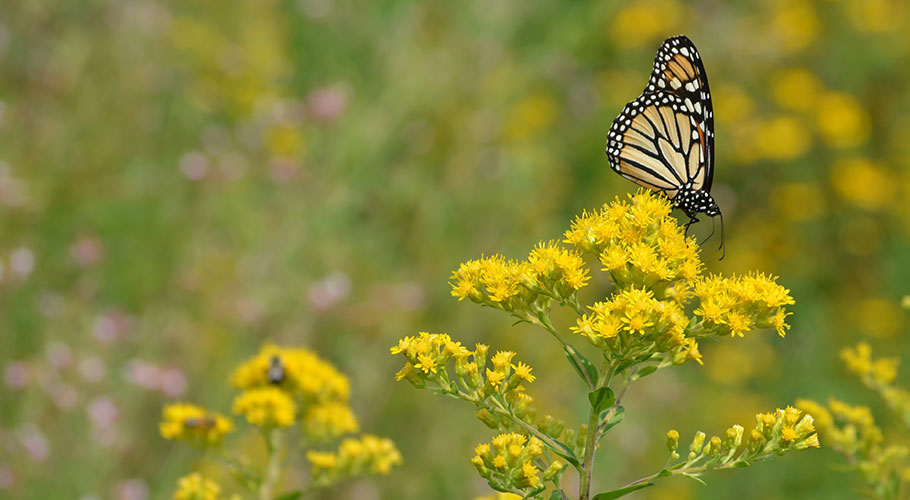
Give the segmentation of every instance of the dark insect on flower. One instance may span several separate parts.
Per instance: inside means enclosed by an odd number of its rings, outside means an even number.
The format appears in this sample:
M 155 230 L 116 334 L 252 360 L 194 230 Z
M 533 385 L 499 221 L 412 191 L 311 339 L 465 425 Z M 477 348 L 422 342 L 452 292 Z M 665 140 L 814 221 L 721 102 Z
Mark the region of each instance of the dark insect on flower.
M 214 428 L 216 424 L 216 420 L 212 417 L 192 417 L 186 419 L 184 423 L 185 426 L 190 429 L 207 430 Z
M 282 383 L 285 378 L 285 369 L 281 359 L 278 355 L 271 355 L 267 375 L 270 383 L 277 385 Z
M 658 50 L 648 84 L 640 96 L 627 104 L 613 122 L 609 132 L 606 151 L 612 169 L 624 177 L 644 187 L 663 194 L 672 200 L 674 208 L 682 210 L 690 219 L 685 228 L 698 221 L 696 214 L 703 213 L 712 217 L 716 215 L 721 217 L 721 244 L 719 249 L 723 249 L 723 218 L 720 210 L 710 194 L 714 170 L 714 130 L 712 101 L 705 70 L 700 56 L 692 41 L 683 35 L 666 39 Z

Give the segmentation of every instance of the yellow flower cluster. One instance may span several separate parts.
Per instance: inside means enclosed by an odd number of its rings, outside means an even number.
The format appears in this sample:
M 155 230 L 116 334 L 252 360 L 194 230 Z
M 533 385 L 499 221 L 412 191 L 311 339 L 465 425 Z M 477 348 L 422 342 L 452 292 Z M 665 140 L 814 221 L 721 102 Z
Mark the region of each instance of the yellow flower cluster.
M 876 491 L 886 490 L 902 481 L 910 481 L 910 463 L 906 460 L 910 455 L 910 448 L 896 444 L 884 445 L 884 439 L 881 429 L 876 425 L 870 409 L 864 406 L 854 406 L 832 398 L 826 407 L 812 400 L 800 399 L 796 404 L 802 410 L 815 416 L 819 432 L 826 445 L 831 447 L 846 457 L 851 465 L 857 468 L 869 485 Z
M 359 425 L 350 407 L 346 404 L 335 402 L 326 403 L 313 405 L 306 410 L 303 416 L 304 429 L 307 436 L 314 440 L 320 440 L 358 432 Z
M 518 493 L 528 496 L 534 495 L 543 490 L 543 482 L 553 479 L 565 465 L 557 460 L 548 465 L 543 474 L 537 465 L 545 465 L 543 458 L 543 444 L 536 438 L 514 433 L 505 433 L 495 437 L 490 444 L 481 444 L 476 447 L 472 461 L 481 476 L 489 481 L 490 485 L 498 491 Z
M 699 275 L 702 265 L 698 257 L 698 247 L 693 236 L 686 240 L 680 225 L 670 216 L 671 204 L 667 199 L 640 189 L 636 194 L 630 195 L 628 203 L 617 198 L 613 203 L 605 204 L 599 211 L 585 212 L 574 221 L 565 235 L 565 241 L 573 245 L 584 253 L 596 255 L 618 288 L 623 289 L 634 287 L 651 289 L 659 299 L 674 298 L 683 302 L 687 296 L 683 281 L 692 281 Z
M 388 474 L 392 467 L 402 463 L 402 457 L 392 441 L 371 435 L 364 435 L 357 439 L 344 439 L 336 451 L 327 452 L 313 451 L 308 452 L 307 456 L 312 468 L 313 483 L 320 486 L 327 486 L 349 477 L 371 474 L 371 475 Z
M 522 362 L 513 363 L 514 351 L 498 351 L 487 363 L 488 345 L 477 344 L 474 351 L 469 350 L 444 333 L 436 334 L 421 332 L 415 337 L 410 336 L 399 340 L 399 344 L 391 348 L 391 354 L 402 354 L 407 360 L 405 365 L 396 375 L 396 380 L 407 380 L 417 387 L 422 389 L 428 381 L 438 384 L 444 391 L 454 394 L 460 394 L 478 403 L 497 394 L 520 416 L 528 416 L 532 410 L 529 405 L 533 400 L 525 391 L 523 384 L 533 382 L 535 377 L 530 366 Z M 498 427 L 498 420 L 487 412 L 479 412 L 478 417 L 493 428 Z M 453 359 L 455 366 L 455 380 L 451 378 L 447 365 Z
M 286 427 L 292 425 L 299 418 L 309 439 L 316 441 L 334 438 L 359 431 L 359 425 L 348 403 L 350 390 L 348 379 L 332 365 L 309 350 L 297 348 L 286 348 L 266 343 L 257 355 L 240 365 L 233 374 L 231 380 L 233 386 L 244 391 L 235 399 L 235 412 L 242 414 L 254 425 Z
M 191 404 L 172 404 L 166 406 L 163 411 L 163 420 L 159 425 L 159 432 L 165 439 L 174 440 L 181 440 L 195 446 L 207 446 L 220 444 L 227 433 L 233 431 L 233 424 L 230 419 L 222 415 Z
M 774 328 L 782 338 L 790 327 L 786 322 L 787 313 L 784 307 L 795 303 L 788 290 L 775 282 L 775 278 L 755 273 L 740 277 L 726 278 L 714 275 L 696 280 L 693 287 L 693 292 L 700 302 L 700 306 L 694 313 L 703 318 L 704 326 L 713 333 L 743 336 L 743 334 L 756 328 Z
M 871 347 L 867 344 L 861 341 L 855 348 L 845 348 L 840 351 L 840 357 L 850 372 L 854 375 L 864 380 L 875 384 L 888 385 L 892 383 L 897 377 L 897 371 L 900 359 L 896 357 L 892 358 L 885 358 L 873 359 Z
M 568 300 L 581 288 L 585 286 L 590 277 L 581 256 L 575 252 L 561 247 L 555 242 L 539 243 L 530 253 L 527 261 L 508 260 L 499 255 L 468 261 L 451 274 L 452 295 L 461 299 L 467 298 L 475 302 L 518 314 L 528 311 L 534 311 L 547 307 L 549 299 Z
M 178 480 L 178 488 L 174 495 L 174 500 L 239 500 L 239 496 L 224 497 L 220 495 L 221 489 L 217 483 L 204 477 L 197 473 L 193 473 Z
M 270 386 L 277 386 L 302 398 L 307 402 L 347 401 L 350 391 L 348 379 L 331 364 L 321 358 L 311 351 L 299 348 L 285 348 L 270 344 L 265 344 L 257 355 L 240 365 L 232 375 L 231 382 L 234 387 L 241 390 Z
M 690 443 L 688 456 L 685 461 L 669 468 L 681 474 L 690 474 L 712 469 L 741 466 L 751 461 L 761 460 L 793 450 L 800 450 L 819 447 L 814 421 L 812 416 L 792 407 L 768 413 L 760 413 L 756 415 L 756 424 L 748 435 L 743 426 L 735 425 L 727 429 L 723 436 L 715 436 L 708 438 L 704 432 L 698 432 Z M 667 433 L 667 447 L 672 461 L 679 457 L 677 450 L 679 435 L 677 431 L 672 430 Z
M 689 322 L 680 304 L 674 301 L 658 300 L 651 291 L 632 287 L 621 291 L 612 296 L 610 300 L 596 303 L 590 307 L 592 314 L 582 316 L 571 330 L 584 336 L 593 344 L 603 349 L 618 358 L 640 355 L 646 350 L 653 352 L 669 352 L 682 354 L 680 362 L 690 359 L 695 359 L 702 363 L 695 338 L 686 338 L 685 330 Z
M 297 407 L 293 400 L 287 393 L 276 387 L 263 387 L 246 390 L 235 398 L 233 405 L 233 412 L 246 418 L 249 423 L 258 427 L 289 427 L 294 425 Z

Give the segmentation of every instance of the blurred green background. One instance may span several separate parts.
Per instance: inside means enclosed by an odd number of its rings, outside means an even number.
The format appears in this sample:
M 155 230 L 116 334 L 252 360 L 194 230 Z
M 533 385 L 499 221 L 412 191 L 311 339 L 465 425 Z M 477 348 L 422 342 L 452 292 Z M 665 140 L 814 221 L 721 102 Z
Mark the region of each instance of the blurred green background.
M 387 351 L 398 338 L 422 330 L 448 332 L 459 340 L 515 350 L 539 375 L 531 390 L 543 410 L 571 420 L 585 401 L 576 378 L 547 334 L 449 296 L 448 275 L 462 261 L 495 252 L 521 258 L 537 241 L 559 238 L 574 215 L 636 188 L 609 170 L 604 151 L 606 130 L 623 105 L 641 92 L 659 43 L 682 32 L 697 43 L 709 75 L 716 115 L 717 159 L 714 194 L 726 217 L 727 258 L 718 262 L 714 238 L 702 250 L 708 271 L 776 273 L 797 299 L 786 340 L 767 331 L 702 347 L 706 363 L 662 372 L 632 389 L 624 424 L 604 442 L 596 484 L 604 490 L 656 471 L 663 465 L 664 432 L 673 426 L 688 440 L 697 429 L 715 433 L 800 397 L 836 397 L 882 407 L 839 367 L 837 349 L 865 338 L 882 354 L 910 355 L 908 315 L 898 304 L 910 288 L 910 10 L 904 0 L 643 1 L 639 2 L 258 0 L 253 2 L 112 0 L 0 3 L 0 386 L 0 498 L 170 499 L 175 479 L 200 462 L 198 453 L 157 436 L 160 408 L 167 401 L 188 400 L 227 410 L 229 371 L 267 340 L 313 348 L 352 377 L 353 403 L 364 430 L 395 439 L 406 461 L 389 476 L 348 484 L 323 498 L 465 499 L 489 492 L 469 462 L 474 445 L 491 437 L 466 405 L 392 381 L 400 361 Z M 629 499 L 740 498 L 854 498 L 861 487 L 856 477 L 842 473 L 835 453 L 818 449 L 739 471 L 707 475 L 708 487 L 674 478 Z M 582 294 L 590 302 L 610 291 L 601 275 Z

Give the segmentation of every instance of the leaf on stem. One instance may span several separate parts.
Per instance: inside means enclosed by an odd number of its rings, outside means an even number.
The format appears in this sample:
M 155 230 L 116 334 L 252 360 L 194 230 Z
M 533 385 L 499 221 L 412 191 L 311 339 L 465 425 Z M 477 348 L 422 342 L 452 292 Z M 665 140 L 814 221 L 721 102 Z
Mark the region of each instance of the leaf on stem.
M 590 387 L 595 384 L 598 378 L 598 371 L 594 364 L 570 345 L 565 345 L 564 350 L 565 354 L 571 365 L 586 384 Z
M 611 500 L 616 499 L 638 490 L 652 486 L 656 483 L 650 482 L 645 483 L 640 483 L 635 485 L 600 493 L 594 496 L 591 500 Z
M 613 392 L 609 387 L 602 387 L 593 391 L 588 394 L 588 398 L 592 408 L 598 414 L 604 410 L 612 406 L 617 401 Z

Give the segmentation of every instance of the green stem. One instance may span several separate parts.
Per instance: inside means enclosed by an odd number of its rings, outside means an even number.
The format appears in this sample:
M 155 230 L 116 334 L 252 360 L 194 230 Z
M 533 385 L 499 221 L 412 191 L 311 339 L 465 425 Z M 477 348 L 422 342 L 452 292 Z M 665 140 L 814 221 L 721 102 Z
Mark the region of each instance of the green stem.
M 280 475 L 281 467 L 281 456 L 283 440 L 281 438 L 281 433 L 278 429 L 272 428 L 265 432 L 264 438 L 266 442 L 267 458 L 267 464 L 264 476 L 259 491 L 259 500 L 273 500 L 274 496 L 274 491 Z
M 599 431 L 598 418 L 599 417 L 597 409 L 592 406 L 590 410 L 583 463 L 583 471 L 580 478 L 579 493 L 579 500 L 588 500 L 590 496 L 591 481 L 593 473 L 593 469 L 594 453 L 596 445 L 596 438 Z

